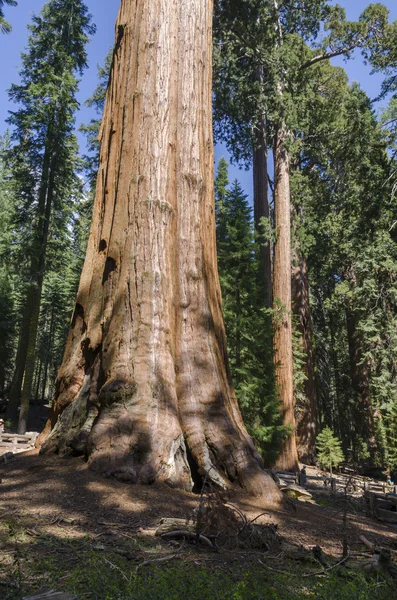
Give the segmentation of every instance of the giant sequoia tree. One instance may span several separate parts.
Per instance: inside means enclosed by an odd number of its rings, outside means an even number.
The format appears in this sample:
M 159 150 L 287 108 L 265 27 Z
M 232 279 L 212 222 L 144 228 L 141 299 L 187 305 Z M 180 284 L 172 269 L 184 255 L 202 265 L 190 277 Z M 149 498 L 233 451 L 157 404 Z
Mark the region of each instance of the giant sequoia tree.
M 55 402 L 43 451 L 86 453 L 92 468 L 125 481 L 146 483 L 161 481 L 191 489 L 192 481 L 204 476 L 224 488 L 235 482 L 252 492 L 263 493 L 269 501 L 279 500 L 279 491 L 271 478 L 262 471 L 260 459 L 244 427 L 230 383 L 216 259 L 213 184 L 213 151 L 211 117 L 211 43 L 212 0 L 122 0 L 118 18 L 115 49 L 101 133 L 102 144 L 94 212 L 88 249 L 62 367 L 59 372 Z

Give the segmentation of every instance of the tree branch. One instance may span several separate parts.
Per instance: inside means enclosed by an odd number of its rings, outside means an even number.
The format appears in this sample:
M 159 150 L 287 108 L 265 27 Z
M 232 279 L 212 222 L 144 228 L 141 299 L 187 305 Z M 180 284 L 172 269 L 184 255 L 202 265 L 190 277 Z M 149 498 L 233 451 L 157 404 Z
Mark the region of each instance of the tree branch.
M 333 58 L 347 53 L 353 50 L 358 47 L 358 43 L 345 47 L 337 51 L 325 53 L 314 57 L 308 60 L 301 65 L 299 70 L 303 70 L 319 62 Z

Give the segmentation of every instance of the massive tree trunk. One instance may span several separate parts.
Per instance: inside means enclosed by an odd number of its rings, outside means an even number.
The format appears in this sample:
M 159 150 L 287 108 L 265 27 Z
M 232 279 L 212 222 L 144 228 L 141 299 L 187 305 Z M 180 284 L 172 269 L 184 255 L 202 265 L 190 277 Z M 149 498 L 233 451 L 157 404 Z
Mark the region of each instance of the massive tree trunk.
M 122 0 L 117 23 L 117 38 L 101 133 L 102 147 L 90 240 L 63 362 L 58 377 L 54 406 L 43 451 L 86 453 L 91 468 L 124 481 L 145 483 L 161 481 L 191 490 L 194 480 L 204 476 L 226 489 L 234 482 L 252 493 L 263 494 L 269 502 L 280 501 L 279 489 L 262 469 L 261 461 L 244 427 L 230 382 L 216 258 L 213 182 L 213 153 L 211 105 L 212 0 Z
M 298 469 L 299 464 L 296 446 L 294 402 L 293 367 L 291 306 L 292 301 L 291 284 L 291 230 L 290 197 L 290 160 L 285 144 L 287 134 L 285 126 L 281 126 L 276 136 L 274 147 L 275 183 L 275 218 L 276 240 L 274 251 L 273 291 L 275 313 L 274 320 L 274 340 L 276 376 L 280 399 L 284 425 L 289 428 L 289 433 L 282 445 L 277 465 L 280 469 L 293 471 Z
M 312 339 L 313 339 L 313 327 L 310 306 L 309 278 L 306 258 L 300 255 L 298 250 L 292 276 L 292 292 L 294 313 L 297 319 L 301 346 L 305 356 L 304 373 L 306 377 L 304 385 L 304 404 L 299 409 L 296 420 L 297 448 L 300 460 L 305 463 L 313 464 L 316 454 L 315 444 L 319 428 L 319 421 L 317 391 L 316 385 Z

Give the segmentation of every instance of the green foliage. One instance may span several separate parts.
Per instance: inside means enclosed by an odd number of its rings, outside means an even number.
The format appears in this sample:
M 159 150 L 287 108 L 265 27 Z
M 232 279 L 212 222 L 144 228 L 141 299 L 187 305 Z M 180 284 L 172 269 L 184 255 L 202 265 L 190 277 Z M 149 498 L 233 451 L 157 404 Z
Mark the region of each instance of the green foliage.
M 12 210 L 7 211 L 7 241 L 0 231 L 0 252 L 2 243 L 9 246 L 7 270 L 15 290 L 16 335 L 26 308 L 38 312 L 42 301 L 36 356 L 36 366 L 40 377 L 47 379 L 48 370 L 54 375 L 55 366 L 59 364 L 73 297 L 76 289 L 76 265 L 81 266 L 81 248 L 76 257 L 76 223 L 83 200 L 83 186 L 79 173 L 81 166 L 75 129 L 75 113 L 79 105 L 77 99 L 78 79 L 87 65 L 86 43 L 95 30 L 86 6 L 82 0 L 49 0 L 38 15 L 33 16 L 27 50 L 23 53 L 19 84 L 11 86 L 9 96 L 16 108 L 10 112 L 9 122 L 12 126 L 12 145 L 7 148 L 7 178 L 12 181 L 13 201 Z M 37 340 L 36 319 L 31 316 L 28 329 L 31 339 Z M 53 313 L 55 322 L 51 328 L 47 321 Z M 0 212 L 3 198 L 0 190 Z M 50 361 L 43 355 L 51 353 Z M 17 339 L 13 339 L 13 346 L 17 346 Z M 54 338 L 49 342 L 48 335 Z
M 13 359 L 15 326 L 15 303 L 16 299 L 15 288 L 15 279 L 10 268 L 12 261 L 12 227 L 16 200 L 10 170 L 7 163 L 7 157 L 10 150 L 10 140 L 8 132 L 0 140 L 0 387 L 0 394 L 5 391 L 6 383 L 9 378 Z
M 299 117 L 301 104 L 306 102 L 309 90 L 312 69 L 335 55 L 349 58 L 355 48 L 360 49 L 365 59 L 373 64 L 376 69 L 384 70 L 393 63 L 394 55 L 389 50 L 395 47 L 395 32 L 397 23 L 389 24 L 387 8 L 380 4 L 372 4 L 362 14 L 357 22 L 347 21 L 345 11 L 339 5 L 333 6 L 329 0 L 310 0 L 303 3 L 295 3 L 282 0 L 276 3 L 271 0 L 218 0 L 215 4 L 214 35 L 214 110 L 216 139 L 225 143 L 234 159 L 248 165 L 252 159 L 253 138 L 252 134 L 260 115 L 266 114 L 271 139 L 282 121 L 288 129 L 300 138 L 302 123 Z M 291 136 L 289 144 L 294 143 Z
M 373 112 L 368 98 L 356 84 L 350 88 L 340 79 L 336 104 L 331 96 L 322 100 L 322 112 L 313 111 L 307 120 L 310 143 L 305 145 L 301 172 L 293 183 L 294 202 L 298 203 L 304 217 L 299 224 L 299 235 L 303 243 L 310 268 L 311 302 L 314 321 L 318 388 L 323 421 L 334 429 L 342 440 L 345 452 L 351 448 L 356 462 L 384 463 L 386 454 L 385 430 L 388 426 L 390 412 L 396 401 L 396 375 L 393 358 L 396 350 L 396 270 L 397 248 L 394 227 L 396 214 L 393 202 L 393 188 L 394 158 L 390 159 L 386 151 L 386 143 L 393 144 L 393 135 L 385 137 Z M 323 112 L 327 117 L 328 135 L 316 125 Z M 370 399 L 368 411 L 359 408 L 365 394 Z M 355 327 L 349 332 L 347 315 Z M 316 140 L 315 131 L 320 132 Z
M 233 556 L 233 565 L 207 568 L 189 561 L 185 564 L 167 563 L 163 565 L 149 565 L 136 569 L 142 559 L 131 555 L 131 543 L 127 549 L 119 547 L 115 553 L 109 547 L 105 551 L 93 548 L 90 540 L 56 539 L 43 535 L 38 546 L 41 551 L 40 559 L 35 558 L 34 548 L 27 549 L 23 544 L 19 544 L 19 561 L 23 562 L 23 569 L 17 564 L 13 570 L 14 580 L 18 579 L 19 589 L 8 585 L 7 577 L 2 580 L 2 600 L 17 600 L 36 591 L 39 585 L 77 595 L 80 600 L 184 600 L 205 600 L 212 598 L 219 600 L 355 600 L 389 600 L 395 595 L 395 582 L 388 580 L 381 575 L 370 577 L 342 567 L 332 570 L 328 576 L 318 577 L 301 577 L 309 571 L 310 567 L 304 570 L 291 563 L 275 564 L 274 560 L 264 565 L 240 564 Z M 157 559 L 157 549 L 151 548 L 151 555 Z M 15 534 L 10 524 L 10 536 Z
M 329 427 L 325 427 L 317 437 L 316 443 L 318 454 L 317 454 L 319 463 L 322 467 L 328 469 L 332 472 L 332 468 L 339 466 L 340 463 L 344 461 L 344 455 L 341 446 L 341 442 L 335 436 L 333 431 Z
M 8 33 L 11 31 L 11 27 L 9 23 L 4 19 L 4 5 L 12 6 L 16 6 L 17 4 L 16 0 L 0 0 L 0 31 L 3 33 Z
M 246 426 L 262 453 L 266 462 L 271 463 L 277 456 L 278 443 L 284 434 L 284 430 L 281 424 L 279 408 L 275 386 L 271 337 L 271 314 L 263 306 L 258 278 L 259 264 L 251 209 L 238 181 L 228 187 L 228 167 L 225 159 L 220 159 L 215 183 L 218 262 L 223 301 L 223 311 L 226 327 L 229 359 L 233 383 Z
M 13 349 L 13 340 L 15 325 L 14 302 L 14 297 L 12 285 L 9 276 L 4 268 L 0 268 L 0 394 L 4 391 L 6 382 L 10 374 L 10 368 L 12 363 Z
M 80 126 L 80 130 L 86 135 L 87 142 L 88 154 L 84 156 L 84 169 L 87 174 L 91 189 L 95 190 L 96 179 L 99 166 L 100 144 L 99 135 L 102 116 L 104 109 L 110 71 L 113 59 L 113 49 L 111 49 L 107 55 L 103 66 L 98 66 L 98 78 L 99 82 L 93 94 L 85 103 L 89 108 L 93 108 L 99 117 L 93 120 L 92 118 L 89 124 Z

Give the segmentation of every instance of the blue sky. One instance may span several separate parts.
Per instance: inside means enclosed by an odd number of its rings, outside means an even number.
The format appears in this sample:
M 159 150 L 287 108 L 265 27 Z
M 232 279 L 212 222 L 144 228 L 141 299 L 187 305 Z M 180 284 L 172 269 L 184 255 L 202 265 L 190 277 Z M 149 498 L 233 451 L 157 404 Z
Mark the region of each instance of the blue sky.
M 11 107 L 8 102 L 7 91 L 11 83 L 18 81 L 18 72 L 20 68 L 20 53 L 26 45 L 28 34 L 26 26 L 30 21 L 32 13 L 38 13 L 44 4 L 46 0 L 18 0 L 18 8 L 6 8 L 6 16 L 13 26 L 13 32 L 8 35 L 0 35 L 0 54 L 2 61 L 0 72 L 0 134 L 6 129 L 5 120 Z M 102 62 L 109 48 L 113 45 L 114 37 L 114 27 L 120 0 L 85 0 L 93 16 L 93 20 L 97 26 L 97 32 L 88 47 L 89 59 L 89 68 L 85 73 L 80 86 L 79 98 L 81 105 L 81 110 L 77 118 L 77 124 L 90 121 L 91 113 L 83 104 L 85 99 L 91 95 L 97 83 L 97 65 Z M 342 64 L 352 81 L 358 81 L 363 88 L 371 97 L 375 97 L 379 90 L 382 76 L 370 75 L 370 69 L 364 65 L 359 57 L 346 63 L 335 61 L 335 64 Z M 340 4 L 346 8 L 348 18 L 352 20 L 357 19 L 361 12 L 368 4 L 368 0 L 338 0 Z M 252 188 L 251 173 L 232 168 L 230 174 L 231 178 L 238 177 L 247 193 L 251 194 Z M 391 20 L 397 19 L 397 0 L 384 0 L 384 4 L 389 8 Z M 223 148 L 216 148 L 216 158 L 226 154 Z

